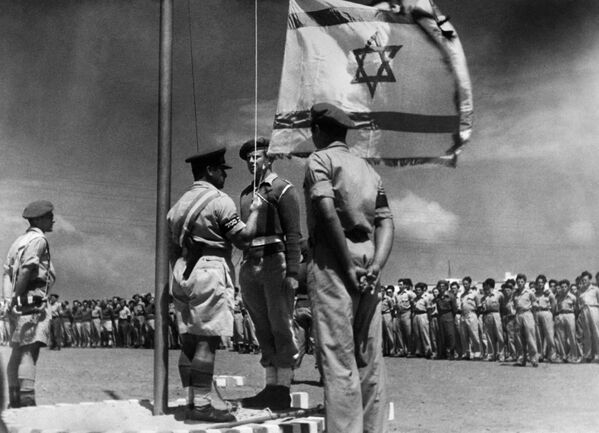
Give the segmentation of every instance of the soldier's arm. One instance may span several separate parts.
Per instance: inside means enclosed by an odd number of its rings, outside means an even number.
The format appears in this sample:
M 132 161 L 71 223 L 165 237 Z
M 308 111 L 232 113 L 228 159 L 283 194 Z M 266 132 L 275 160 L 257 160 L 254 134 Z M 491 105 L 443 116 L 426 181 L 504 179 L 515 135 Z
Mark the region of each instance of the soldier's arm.
M 375 228 L 374 235 L 375 251 L 373 260 L 368 269 L 367 275 L 369 280 L 376 283 L 380 277 L 380 271 L 384 266 L 390 254 L 392 248 L 394 235 L 394 225 L 392 215 L 388 203 L 387 197 L 382 184 L 379 178 L 377 194 L 375 201 Z
M 27 290 L 30 281 L 35 275 L 37 271 L 41 256 L 47 251 L 47 241 L 43 238 L 39 238 L 30 242 L 25 249 L 22 256 L 22 260 L 14 286 L 13 297 L 23 295 Z
M 347 246 L 345 235 L 335 208 L 334 199 L 330 197 L 319 197 L 314 200 L 313 204 L 317 219 L 323 227 L 322 233 L 328 243 L 336 253 L 336 257 L 345 273 L 351 290 L 359 291 L 359 279 L 366 274 L 366 270 L 355 265 L 351 259 Z
M 300 213 L 299 200 L 295 189 L 291 184 L 279 198 L 278 212 L 282 230 L 285 234 L 286 258 L 286 276 L 296 278 L 299 270 L 300 256 L 301 258 L 300 243 L 301 234 L 300 227 Z
M 239 249 L 244 250 L 248 248 L 251 241 L 255 236 L 257 231 L 257 227 L 258 213 L 257 208 L 254 209 L 250 208 L 250 214 L 246 222 L 244 227 L 240 230 L 236 231 L 230 233 L 229 237 L 232 243 Z

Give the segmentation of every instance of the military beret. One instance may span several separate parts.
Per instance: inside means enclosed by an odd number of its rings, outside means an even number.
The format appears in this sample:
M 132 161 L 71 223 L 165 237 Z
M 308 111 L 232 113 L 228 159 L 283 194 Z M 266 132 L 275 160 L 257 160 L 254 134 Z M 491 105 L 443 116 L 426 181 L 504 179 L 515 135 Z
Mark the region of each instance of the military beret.
M 44 200 L 38 200 L 40 201 L 35 201 L 27 205 L 24 210 L 22 216 L 27 219 L 36 218 L 43 216 L 53 211 L 54 207 L 52 203 L 48 201 Z
M 193 166 L 219 166 L 226 169 L 231 169 L 231 167 L 225 163 L 225 159 L 224 156 L 226 152 L 226 148 L 223 148 L 213 151 L 197 154 L 190 157 L 185 160 L 185 162 L 189 163 Z
M 59 295 L 54 293 L 50 294 L 50 297 L 53 297 L 57 299 L 59 298 Z
M 269 146 L 269 140 L 263 137 L 259 137 L 255 140 L 251 139 L 242 144 L 239 153 L 240 158 L 247 161 L 248 154 L 256 150 L 267 150 Z
M 343 110 L 332 104 L 328 103 L 315 103 L 311 109 L 311 122 L 321 125 L 339 126 L 347 128 L 354 128 L 356 125 Z

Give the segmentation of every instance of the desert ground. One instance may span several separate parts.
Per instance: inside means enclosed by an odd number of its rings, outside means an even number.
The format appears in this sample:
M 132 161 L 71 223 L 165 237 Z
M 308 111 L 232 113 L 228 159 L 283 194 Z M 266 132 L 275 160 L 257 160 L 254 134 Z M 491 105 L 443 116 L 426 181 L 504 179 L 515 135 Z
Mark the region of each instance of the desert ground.
M 389 431 L 398 432 L 599 432 L 599 364 L 541 364 L 536 368 L 478 361 L 438 361 L 413 358 L 386 358 L 389 400 L 395 404 L 395 419 L 389 422 Z M 38 405 L 101 401 L 111 399 L 153 399 L 153 351 L 145 349 L 67 349 L 59 351 L 43 349 L 39 359 L 36 390 Z M 217 354 L 217 374 L 246 376 L 246 384 L 242 387 L 224 389 L 225 398 L 236 398 L 250 395 L 262 387 L 263 382 L 258 355 L 220 350 Z M 318 385 L 319 377 L 312 356 L 307 356 L 297 372 L 292 390 L 309 392 L 311 406 L 323 401 L 323 390 Z M 180 384 L 177 371 L 178 351 L 170 350 L 169 355 L 169 402 L 186 396 Z M 9 349 L 1 346 L 0 352 L 5 363 L 8 359 Z

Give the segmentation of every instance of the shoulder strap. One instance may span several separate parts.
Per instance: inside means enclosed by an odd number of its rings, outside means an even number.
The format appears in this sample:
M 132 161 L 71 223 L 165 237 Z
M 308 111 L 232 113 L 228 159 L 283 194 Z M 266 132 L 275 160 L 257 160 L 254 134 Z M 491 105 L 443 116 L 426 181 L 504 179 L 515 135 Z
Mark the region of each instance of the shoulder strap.
M 198 216 L 212 200 L 216 198 L 219 192 L 215 190 L 209 190 L 202 194 L 198 197 L 187 210 L 185 216 L 184 222 L 179 238 L 179 246 L 182 247 L 185 245 L 185 241 L 188 236 L 190 232 L 189 227 L 191 222 L 196 220 Z

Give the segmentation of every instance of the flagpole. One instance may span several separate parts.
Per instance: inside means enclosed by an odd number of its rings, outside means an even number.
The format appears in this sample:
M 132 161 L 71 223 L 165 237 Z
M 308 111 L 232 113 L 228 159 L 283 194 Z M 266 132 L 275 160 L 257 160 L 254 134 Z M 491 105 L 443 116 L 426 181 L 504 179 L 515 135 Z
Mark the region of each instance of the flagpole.
M 166 217 L 170 203 L 171 164 L 171 142 L 172 132 L 171 128 L 172 112 L 172 66 L 173 0 L 161 0 L 160 19 L 159 85 L 160 90 L 159 101 L 159 112 L 157 182 L 157 205 L 155 279 L 155 310 L 154 353 L 154 394 L 153 415 L 163 415 L 167 410 L 168 386 L 168 344 L 166 340 L 168 321 L 168 294 L 165 289 L 167 285 L 169 273 L 168 254 L 168 230 Z

